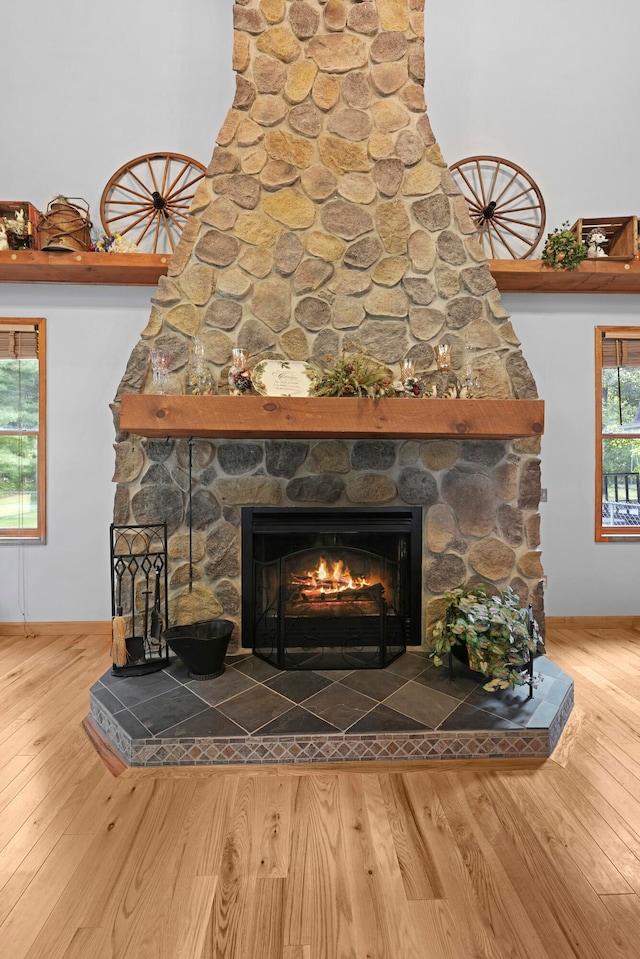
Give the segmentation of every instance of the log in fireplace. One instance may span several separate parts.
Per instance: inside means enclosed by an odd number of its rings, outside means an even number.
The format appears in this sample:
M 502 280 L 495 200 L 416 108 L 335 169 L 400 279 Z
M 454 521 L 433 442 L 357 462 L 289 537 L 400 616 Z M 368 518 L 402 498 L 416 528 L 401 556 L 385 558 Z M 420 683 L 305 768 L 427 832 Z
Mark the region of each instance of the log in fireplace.
M 407 645 L 421 644 L 421 542 L 422 510 L 418 507 L 343 509 L 249 508 L 242 509 L 242 645 L 253 648 L 254 653 L 280 669 L 383 668 L 404 652 Z

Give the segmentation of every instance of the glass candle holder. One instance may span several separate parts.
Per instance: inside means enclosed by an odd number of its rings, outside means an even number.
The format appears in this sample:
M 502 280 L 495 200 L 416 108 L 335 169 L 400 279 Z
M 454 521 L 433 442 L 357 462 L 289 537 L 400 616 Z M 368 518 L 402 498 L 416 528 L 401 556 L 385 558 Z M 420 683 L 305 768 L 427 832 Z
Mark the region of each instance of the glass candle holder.
M 228 378 L 230 393 L 234 395 L 241 395 L 251 389 L 252 384 L 251 375 L 248 365 L 248 350 L 237 347 L 232 349 L 232 364 L 229 371 Z
M 151 349 L 149 355 L 152 368 L 154 391 L 159 394 L 166 393 L 169 381 L 169 368 L 171 360 L 171 354 L 158 348 Z
M 204 344 L 202 340 L 199 336 L 194 336 L 192 341 L 193 347 L 193 358 L 190 364 L 187 375 L 187 393 L 194 395 L 210 395 L 216 392 L 215 384 L 208 365 L 206 361 Z
M 416 370 L 416 359 L 407 357 L 402 360 L 400 365 L 401 369 L 401 379 L 404 384 L 409 378 L 415 378 Z
M 465 348 L 465 361 L 462 378 L 462 394 L 466 398 L 476 398 L 479 394 L 479 376 L 478 371 L 475 366 L 476 349 L 468 343 Z
M 416 362 L 415 358 L 405 357 L 400 364 L 400 378 L 405 395 L 412 391 L 412 388 L 416 378 Z
M 436 345 L 436 361 L 438 372 L 450 372 L 451 368 L 451 349 L 450 345 L 446 343 Z
M 479 377 L 477 372 L 473 368 L 467 367 L 464 369 L 462 385 L 464 398 L 477 398 L 479 394 Z
M 248 352 L 245 348 L 234 347 L 232 350 L 232 367 L 239 369 L 246 369 L 248 364 Z

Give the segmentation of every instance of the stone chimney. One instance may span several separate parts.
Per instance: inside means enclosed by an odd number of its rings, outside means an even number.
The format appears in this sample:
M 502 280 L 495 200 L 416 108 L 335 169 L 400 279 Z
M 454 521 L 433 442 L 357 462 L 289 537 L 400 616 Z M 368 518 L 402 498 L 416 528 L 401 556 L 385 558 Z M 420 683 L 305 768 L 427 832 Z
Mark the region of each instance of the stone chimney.
M 222 393 L 233 346 L 247 348 L 251 365 L 263 358 L 323 359 L 353 343 L 392 368 L 409 355 L 427 379 L 434 376 L 436 345 L 447 342 L 455 371 L 472 364 L 481 397 L 534 399 L 537 390 L 478 242 L 464 199 L 457 191 L 432 132 L 424 101 L 423 0 L 237 0 L 234 6 L 233 66 L 237 74 L 236 92 L 179 245 L 154 296 L 149 322 L 129 361 L 114 408 L 121 392 L 153 392 L 147 355 L 154 345 L 171 353 L 170 392 L 184 393 L 194 334 L 202 338 L 209 367 Z M 186 588 L 186 441 L 147 440 L 117 432 L 115 523 L 169 522 L 173 623 L 224 615 L 239 621 L 239 508 L 243 505 L 321 505 L 422 504 L 424 511 L 424 562 L 425 620 L 428 625 L 444 591 L 474 578 L 513 588 L 543 616 L 539 546 L 539 439 L 492 441 L 437 440 L 424 442 L 372 441 L 277 442 L 272 440 L 194 443 L 194 584 Z

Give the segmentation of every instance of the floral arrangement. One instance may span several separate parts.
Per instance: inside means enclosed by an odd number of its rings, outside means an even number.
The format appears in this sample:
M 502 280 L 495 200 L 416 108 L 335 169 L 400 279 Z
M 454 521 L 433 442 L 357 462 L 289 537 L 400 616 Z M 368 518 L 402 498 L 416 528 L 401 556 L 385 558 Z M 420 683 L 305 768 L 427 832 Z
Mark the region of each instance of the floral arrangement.
M 252 380 L 251 371 L 247 370 L 236 370 L 229 373 L 229 380 L 230 386 L 240 394 L 247 392 L 252 389 Z
M 360 350 L 351 353 L 345 350 L 336 359 L 330 355 L 325 356 L 326 366 L 322 368 L 309 365 L 308 374 L 312 382 L 309 395 L 314 396 L 344 397 L 355 396 L 374 398 L 396 396 L 396 390 L 391 372 L 375 359 L 367 356 Z
M 560 228 L 548 234 L 541 257 L 542 261 L 551 265 L 553 269 L 565 269 L 570 270 L 574 269 L 587 257 L 588 251 L 587 246 L 570 229 L 568 220 Z
M 139 252 L 136 244 L 131 241 L 126 240 L 119 234 L 103 234 L 91 245 L 91 250 L 95 252 L 106 253 L 130 253 Z
M 406 394 L 412 396 L 420 397 L 425 394 L 426 386 L 422 380 L 414 376 L 410 376 L 399 383 L 398 391 L 404 392 Z
M 489 595 L 487 587 L 482 583 L 471 588 L 451 590 L 445 594 L 446 608 L 444 615 L 434 624 L 432 635 L 432 657 L 436 665 L 443 665 L 443 657 L 457 646 L 466 646 L 470 668 L 480 672 L 488 679 L 483 688 L 489 691 L 512 688 L 530 681 L 525 671 L 531 655 L 536 652 L 541 641 L 538 627 L 528 610 L 519 606 L 519 597 L 510 587 L 506 587 L 502 597 Z

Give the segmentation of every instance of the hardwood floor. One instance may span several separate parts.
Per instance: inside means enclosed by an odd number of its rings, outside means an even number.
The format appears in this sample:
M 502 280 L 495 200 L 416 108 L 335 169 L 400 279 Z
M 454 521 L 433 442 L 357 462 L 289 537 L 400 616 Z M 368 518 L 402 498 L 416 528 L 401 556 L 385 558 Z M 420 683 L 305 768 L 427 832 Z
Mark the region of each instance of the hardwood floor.
M 640 631 L 624 629 L 553 628 L 547 642 L 549 657 L 575 679 L 576 708 L 550 760 L 332 766 L 129 769 L 114 777 L 81 727 L 88 710 L 88 688 L 108 667 L 108 640 L 99 633 L 0 635 L 0 956 L 7 959 L 608 959 L 638 957 L 640 951 Z

